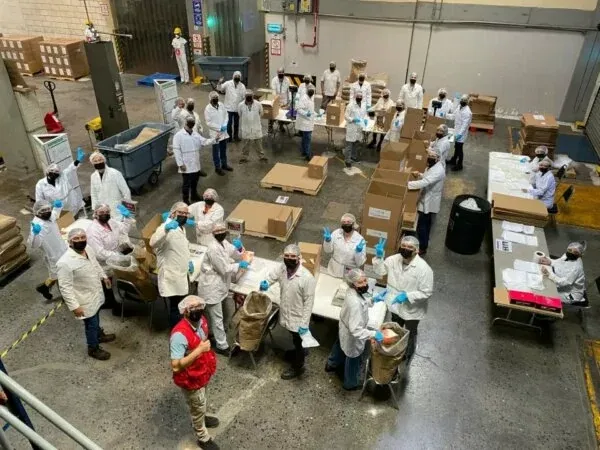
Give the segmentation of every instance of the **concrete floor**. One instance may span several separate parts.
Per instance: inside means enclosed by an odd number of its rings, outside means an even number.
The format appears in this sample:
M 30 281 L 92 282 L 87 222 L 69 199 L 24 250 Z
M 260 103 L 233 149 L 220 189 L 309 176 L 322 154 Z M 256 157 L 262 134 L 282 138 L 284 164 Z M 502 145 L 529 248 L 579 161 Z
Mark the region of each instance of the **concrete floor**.
M 453 197 L 466 192 L 484 196 L 487 179 L 487 152 L 507 150 L 506 122 L 499 121 L 495 135 L 472 134 L 466 146 L 467 158 L 464 173 L 447 175 L 442 210 L 437 219 L 427 260 L 435 272 L 435 289 L 427 317 L 420 326 L 418 351 L 401 389 L 400 412 L 390 408 L 386 401 L 368 396 L 359 402 L 357 393 L 344 393 L 338 380 L 323 372 L 326 357 L 338 331 L 335 323 L 326 321 L 313 322 L 313 332 L 323 345 L 309 354 L 307 375 L 299 381 L 280 381 L 279 372 L 285 366 L 279 350 L 292 347 L 282 330 L 275 332 L 277 352 L 268 345 L 255 373 L 244 356 L 230 364 L 220 355 L 218 370 L 208 389 L 209 409 L 220 417 L 222 425 L 212 432 L 223 449 L 460 449 L 507 448 L 572 449 L 597 448 L 582 375 L 581 359 L 582 339 L 600 335 L 598 310 L 591 310 L 584 329 L 572 315 L 554 325 L 551 336 L 543 340 L 530 333 L 508 328 L 490 328 L 490 258 L 484 247 L 476 256 L 459 256 L 444 248 L 445 229 Z M 104 310 L 101 317 L 106 331 L 117 332 L 117 342 L 105 346 L 114 356 L 106 363 L 87 358 L 82 327 L 64 307 L 3 360 L 13 377 L 105 449 L 194 449 L 189 417 L 182 396 L 171 380 L 165 314 L 159 303 L 152 333 L 148 331 L 148 317 L 127 318 L 124 324 Z M 344 175 L 340 161 L 331 160 L 328 180 L 318 197 L 290 194 L 290 205 L 304 207 L 303 217 L 291 240 L 319 242 L 322 226 L 335 226 L 336 220 L 322 218 L 330 202 L 344 203 L 359 217 L 366 178 Z M 3 288 L 0 305 L 0 351 L 54 306 L 41 300 L 32 287 L 46 275 L 41 256 L 34 253 L 32 267 Z M 272 201 L 282 192 L 260 188 L 258 182 L 271 166 L 254 161 L 239 170 L 239 151 L 234 147 L 228 151 L 236 171 L 221 178 L 214 174 L 208 150 L 201 158 L 210 176 L 201 179 L 201 187 L 216 187 L 228 212 L 243 198 Z M 56 99 L 73 148 L 81 145 L 90 150 L 83 123 L 97 115 L 91 82 L 57 82 Z M 167 160 L 157 189 L 144 191 L 139 198 L 142 225 L 153 214 L 164 211 L 179 198 L 180 180 L 173 160 Z M 571 240 L 588 239 L 585 269 L 590 279 L 600 272 L 598 232 L 561 226 L 547 233 L 550 251 L 559 254 Z M 30 218 L 19 213 L 36 179 L 21 179 L 7 171 L 0 174 L 0 211 L 17 216 L 26 231 Z M 158 119 L 153 89 L 135 86 L 135 77 L 124 76 L 130 124 Z M 267 147 L 271 160 L 301 164 L 297 140 L 283 139 Z M 77 447 L 30 409 L 33 422 L 41 433 L 62 450 Z M 246 237 L 245 245 L 262 257 L 276 258 L 281 254 L 283 243 Z M 201 112 L 208 93 L 203 89 L 184 87 L 181 94 L 197 98 Z M 313 139 L 315 154 L 325 151 L 326 134 L 317 131 Z M 88 162 L 79 171 L 84 190 L 88 190 L 90 167 Z M 7 435 L 22 448 L 28 448 L 13 429 Z M 42 87 L 39 94 L 45 111 L 51 107 Z M 360 164 L 369 176 L 374 163 Z M 375 162 L 375 154 L 365 153 L 365 159 Z M 32 82 L 40 86 L 44 78 L 34 78 Z

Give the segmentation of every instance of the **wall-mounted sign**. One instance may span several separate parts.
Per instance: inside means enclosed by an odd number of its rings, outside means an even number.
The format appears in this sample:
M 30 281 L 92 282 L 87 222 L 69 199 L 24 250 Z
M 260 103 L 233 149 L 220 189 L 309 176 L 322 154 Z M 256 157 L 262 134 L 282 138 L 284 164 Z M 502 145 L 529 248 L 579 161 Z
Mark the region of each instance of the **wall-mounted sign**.
M 267 31 L 268 33 L 279 34 L 283 32 L 283 24 L 277 23 L 271 23 L 267 24 Z
M 272 56 L 280 56 L 281 54 L 281 39 L 272 38 L 270 46 Z
M 202 9 L 201 0 L 192 0 L 192 6 L 194 21 L 194 25 L 200 27 L 204 26 L 203 25 Z

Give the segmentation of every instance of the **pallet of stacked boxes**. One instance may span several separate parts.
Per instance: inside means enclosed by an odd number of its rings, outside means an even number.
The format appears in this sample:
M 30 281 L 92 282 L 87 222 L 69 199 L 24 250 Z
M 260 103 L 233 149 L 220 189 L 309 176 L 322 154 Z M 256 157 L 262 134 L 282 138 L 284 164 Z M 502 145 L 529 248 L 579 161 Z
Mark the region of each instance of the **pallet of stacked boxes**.
M 70 80 L 75 80 L 89 74 L 89 69 L 85 52 L 83 40 L 63 39 L 50 39 L 39 44 L 40 51 L 45 73 L 54 78 Z
M 29 258 L 21 231 L 17 224 L 16 218 L 0 214 L 0 282 L 2 282 L 9 276 L 29 262 Z
M 495 109 L 497 101 L 497 96 L 486 95 L 474 93 L 469 93 L 469 104 L 472 114 L 471 130 L 475 131 L 479 130 L 486 131 L 491 134 L 494 130 L 495 116 Z
M 24 75 L 32 76 L 43 70 L 42 60 L 39 47 L 39 43 L 43 41 L 43 36 L 4 36 L 0 38 L 0 53 L 2 59 L 15 62 L 18 70 Z
M 555 117 L 547 114 L 539 114 L 525 113 L 521 118 L 521 127 L 519 141 L 514 149 L 514 153 L 526 155 L 530 157 L 535 157 L 535 149 L 539 146 L 546 146 L 548 149 L 548 156 L 553 159 L 557 139 L 559 126 Z

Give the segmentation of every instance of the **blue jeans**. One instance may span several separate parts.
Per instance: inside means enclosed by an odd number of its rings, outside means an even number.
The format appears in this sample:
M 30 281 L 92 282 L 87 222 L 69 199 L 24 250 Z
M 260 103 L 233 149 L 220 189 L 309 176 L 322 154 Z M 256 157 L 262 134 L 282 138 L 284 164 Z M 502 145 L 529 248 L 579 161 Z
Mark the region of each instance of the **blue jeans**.
M 99 346 L 100 320 L 98 311 L 95 315 L 88 318 L 83 319 L 85 330 L 86 339 L 88 348 L 98 348 Z
M 227 152 L 226 154 L 227 146 L 227 140 L 224 139 L 217 143 L 213 145 L 212 149 L 213 153 L 213 162 L 216 169 L 221 169 L 227 167 Z
M 351 389 L 360 386 L 361 372 L 362 363 L 364 352 L 357 357 L 351 358 L 352 357 L 347 357 L 341 348 L 339 338 L 337 338 L 328 358 L 327 365 L 332 368 L 337 368 L 343 365 L 344 367 L 343 387 L 346 389 Z
M 429 238 L 435 213 L 424 213 L 419 210 L 418 214 L 417 233 L 421 250 L 427 250 L 428 246 Z
M 312 131 L 299 131 L 302 135 L 301 146 L 301 151 L 302 155 L 310 158 L 312 156 L 311 151 L 311 147 Z
M 233 139 L 239 139 L 239 113 L 235 112 L 228 112 L 228 117 L 227 132 L 229 136 L 229 142 L 232 142 Z

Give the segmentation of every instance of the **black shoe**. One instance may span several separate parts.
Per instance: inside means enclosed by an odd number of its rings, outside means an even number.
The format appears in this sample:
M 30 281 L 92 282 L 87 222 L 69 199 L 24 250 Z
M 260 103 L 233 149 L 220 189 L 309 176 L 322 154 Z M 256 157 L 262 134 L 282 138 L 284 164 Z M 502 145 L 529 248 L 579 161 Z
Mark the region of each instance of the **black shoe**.
M 202 177 L 207 177 L 208 174 L 205 171 L 201 170 L 199 172 L 199 176 Z
M 376 147 L 375 146 L 376 142 L 374 141 L 373 141 L 369 144 L 368 144 L 367 148 L 371 149 Z
M 219 420 L 217 417 L 205 415 L 205 426 L 208 428 L 215 428 L 219 426 Z
M 220 349 L 217 347 L 215 347 L 214 351 L 219 354 L 229 357 L 230 353 L 230 348 L 228 347 L 224 349 Z
M 110 353 L 104 350 L 98 346 L 99 347 L 93 348 L 88 348 L 88 356 L 101 361 L 105 361 L 109 359 L 110 359 Z
M 53 298 L 52 294 L 50 293 L 50 289 L 45 283 L 41 284 L 36 287 L 36 291 L 41 294 L 44 298 L 48 300 L 52 300 Z
M 382 148 L 381 144 L 378 144 L 376 150 L 378 152 L 382 151 L 381 150 L 381 146 Z
M 304 159 L 305 161 L 309 162 L 311 159 L 311 157 L 306 155 L 305 154 Z
M 234 140 L 236 142 L 241 142 L 241 138 L 237 137 L 235 137 Z
M 342 386 L 345 391 L 355 391 L 361 389 L 361 386 L 359 385 L 357 386 L 356 386 L 348 388 L 344 386 Z
M 303 367 L 300 369 L 296 369 L 290 367 L 290 368 L 286 369 L 281 375 L 281 379 L 286 380 L 290 380 L 299 377 L 305 372 L 305 368 Z
M 456 164 L 456 160 L 454 158 L 450 158 L 452 159 L 449 159 L 445 161 L 447 165 L 454 165 Z
M 208 441 L 204 442 L 199 441 L 197 442 L 198 446 L 199 447 L 204 450 L 219 450 L 219 446 L 215 443 L 213 439 L 209 439 Z
M 352 167 L 351 163 L 346 162 L 345 165 L 346 168 L 350 168 Z
M 216 169 L 216 173 L 220 176 L 224 176 L 225 174 L 224 170 L 223 170 L 219 168 L 220 169 Z
M 355 163 L 358 163 L 359 161 L 359 159 L 357 158 L 351 157 L 351 161 Z
M 329 365 L 330 364 L 326 364 L 325 368 L 325 372 L 330 373 L 336 372 L 337 370 L 337 368 Z
M 452 171 L 461 171 L 463 170 L 463 166 L 461 165 L 455 165 L 452 169 Z
M 233 168 L 231 166 L 227 165 L 225 166 L 223 166 L 222 169 L 227 171 L 232 172 L 233 170 Z
M 103 329 L 101 327 L 99 334 L 99 342 L 101 343 L 105 343 L 112 342 L 116 340 L 116 335 L 114 334 L 105 334 Z

